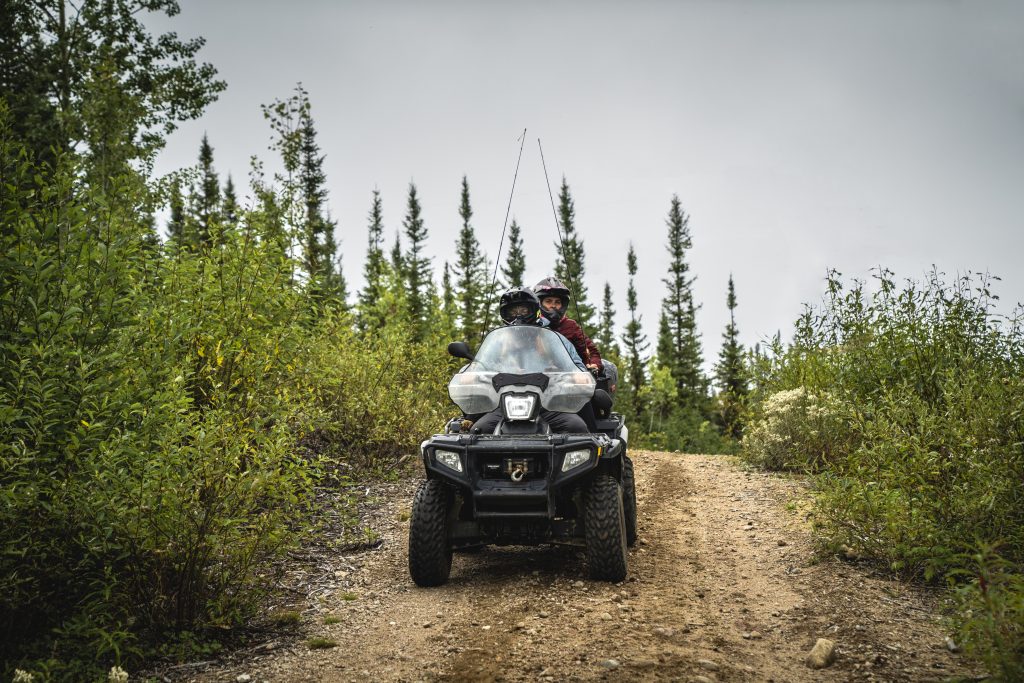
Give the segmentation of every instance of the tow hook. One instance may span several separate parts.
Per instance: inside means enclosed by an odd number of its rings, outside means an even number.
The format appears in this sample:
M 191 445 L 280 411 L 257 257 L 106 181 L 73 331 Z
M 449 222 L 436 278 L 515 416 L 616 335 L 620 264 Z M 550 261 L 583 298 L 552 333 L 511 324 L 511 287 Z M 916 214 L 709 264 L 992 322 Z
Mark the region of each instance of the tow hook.
M 513 482 L 520 482 L 523 478 L 525 474 L 525 470 L 523 464 L 517 464 L 511 473 L 510 477 Z

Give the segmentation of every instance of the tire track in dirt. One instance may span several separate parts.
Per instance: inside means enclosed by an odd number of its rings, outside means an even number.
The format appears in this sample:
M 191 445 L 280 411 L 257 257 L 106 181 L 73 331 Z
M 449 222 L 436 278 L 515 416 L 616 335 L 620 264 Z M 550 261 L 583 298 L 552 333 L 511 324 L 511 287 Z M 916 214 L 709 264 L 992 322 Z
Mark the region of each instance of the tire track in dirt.
M 731 458 L 651 452 L 635 452 L 640 541 L 630 554 L 629 578 L 617 585 L 588 581 L 582 548 L 493 548 L 456 556 L 448 584 L 424 590 L 412 585 L 406 567 L 407 516 L 415 481 L 404 481 L 382 493 L 369 519 L 384 541 L 378 550 L 329 557 L 319 568 L 327 587 L 306 597 L 299 636 L 233 654 L 210 666 L 165 671 L 168 680 L 235 681 L 243 673 L 255 681 L 830 681 L 841 680 L 932 681 L 977 673 L 945 648 L 934 595 L 873 574 L 869 568 L 816 557 L 804 509 L 809 493 L 801 481 L 741 470 Z M 802 661 L 818 636 L 837 641 L 837 663 L 822 671 L 809 670 Z M 332 638 L 339 647 L 312 651 L 305 642 L 312 636 Z M 339 622 L 324 623 L 327 614 Z

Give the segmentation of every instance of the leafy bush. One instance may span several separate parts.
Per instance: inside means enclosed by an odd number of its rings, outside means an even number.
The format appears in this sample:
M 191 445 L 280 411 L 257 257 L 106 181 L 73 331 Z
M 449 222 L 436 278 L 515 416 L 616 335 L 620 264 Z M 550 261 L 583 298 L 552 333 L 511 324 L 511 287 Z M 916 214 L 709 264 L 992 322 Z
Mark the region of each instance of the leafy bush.
M 447 396 L 446 387 L 453 370 L 444 344 L 439 341 L 415 344 L 408 339 L 406 327 L 389 327 L 367 336 L 356 335 L 345 317 L 333 317 L 324 321 L 304 363 L 300 380 L 317 413 L 311 425 L 325 437 L 325 454 L 333 461 L 374 471 L 388 470 L 402 456 L 416 451 L 423 436 L 437 431 L 445 420 L 457 413 Z
M 929 578 L 963 569 L 965 556 L 975 544 L 998 545 L 1005 561 L 1018 572 L 992 600 L 1019 601 L 1019 569 L 1024 561 L 1024 499 L 1019 493 L 1024 476 L 1024 337 L 1020 310 L 1007 319 L 996 315 L 990 277 L 965 276 L 948 285 L 938 273 L 932 273 L 924 284 L 909 282 L 899 291 L 888 271 L 877 272 L 877 291 L 869 295 L 861 282 L 846 291 L 837 274 L 830 275 L 827 300 L 820 309 L 809 308 L 798 322 L 795 341 L 787 347 L 778 342 L 755 362 L 755 420 L 744 442 L 746 458 L 765 467 L 803 467 L 820 472 L 816 519 L 827 545 L 846 545 L 905 574 Z M 810 399 L 825 400 L 826 410 L 811 409 Z
M 445 412 L 443 344 L 411 345 L 397 324 L 365 339 L 354 334 L 348 315 L 310 296 L 292 255 L 296 229 L 282 220 L 288 208 L 269 193 L 231 225 L 213 225 L 211 245 L 159 244 L 149 219 L 160 192 L 130 173 L 99 189 L 90 186 L 69 158 L 57 169 L 38 168 L 0 124 L 0 553 L 0 650 L 7 678 L 16 667 L 55 679 L 94 679 L 114 664 L 131 666 L 159 651 L 178 658 L 217 649 L 207 633 L 242 623 L 255 611 L 282 554 L 310 533 L 314 487 L 323 484 L 324 462 L 386 470 L 439 425 Z M 321 447 L 311 448 L 313 434 L 324 436 Z
M 761 419 L 750 428 L 743 438 L 743 447 L 747 460 L 760 467 L 773 470 L 818 471 L 834 460 L 837 454 L 848 452 L 853 435 L 843 415 L 843 406 L 825 392 L 815 395 L 803 387 L 776 392 L 768 396 L 761 405 Z
M 0 630 L 4 659 L 47 656 L 50 676 L 84 677 L 94 661 L 130 661 L 165 630 L 237 623 L 251 608 L 265 582 L 266 561 L 300 538 L 294 531 L 308 507 L 316 466 L 293 456 L 294 431 L 304 418 L 302 403 L 291 399 L 288 378 L 302 347 L 302 329 L 292 324 L 302 302 L 295 288 L 280 286 L 287 257 L 241 234 L 227 240 L 215 260 L 184 252 L 161 255 L 144 216 L 154 197 L 134 176 L 118 179 L 110 195 L 81 184 L 73 166 L 41 174 L 9 138 L 3 138 L 0 208 L 3 212 L 0 390 L 0 492 Z
M 967 569 L 955 573 L 958 580 L 967 580 L 956 588 L 955 598 L 957 606 L 956 621 L 962 644 L 967 653 L 981 659 L 999 680 L 1014 681 L 1024 679 L 1024 578 L 1019 569 L 1002 559 L 991 547 L 983 546 L 979 551 L 963 559 Z

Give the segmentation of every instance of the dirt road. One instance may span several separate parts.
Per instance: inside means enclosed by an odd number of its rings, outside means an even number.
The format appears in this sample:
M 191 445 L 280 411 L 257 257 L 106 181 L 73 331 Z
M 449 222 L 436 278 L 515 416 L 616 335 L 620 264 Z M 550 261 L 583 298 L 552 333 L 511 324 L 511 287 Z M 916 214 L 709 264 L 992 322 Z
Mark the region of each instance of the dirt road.
M 935 596 L 874 574 L 869 568 L 832 558 L 816 559 L 805 511 L 809 493 L 801 482 L 742 470 L 733 460 L 721 457 L 635 451 L 641 540 L 630 556 L 629 578 L 619 586 L 588 581 L 581 551 L 571 548 L 504 548 L 456 556 L 449 584 L 437 589 L 418 589 L 409 580 L 406 564 L 407 517 L 415 481 L 406 481 L 370 494 L 379 500 L 368 513 L 383 542 L 378 549 L 331 555 L 292 579 L 310 588 L 296 605 L 303 613 L 293 635 L 274 638 L 217 662 L 176 668 L 163 673 L 174 681 L 695 681 L 934 681 L 977 673 L 947 648 Z M 803 661 L 819 637 L 835 641 L 836 661 L 828 668 L 813 671 Z M 310 649 L 313 637 L 334 641 L 337 647 Z

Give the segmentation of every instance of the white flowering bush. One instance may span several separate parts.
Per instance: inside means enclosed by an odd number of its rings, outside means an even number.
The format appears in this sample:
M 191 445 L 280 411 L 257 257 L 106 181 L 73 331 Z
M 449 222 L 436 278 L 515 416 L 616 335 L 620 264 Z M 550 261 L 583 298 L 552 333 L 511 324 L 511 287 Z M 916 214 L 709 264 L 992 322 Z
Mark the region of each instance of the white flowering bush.
M 826 394 L 816 395 L 801 387 L 777 392 L 767 397 L 761 407 L 761 417 L 752 423 L 743 439 L 743 451 L 746 459 L 759 467 L 775 470 L 817 470 L 830 461 L 838 445 L 849 443 L 850 431 L 842 416 L 841 405 Z

